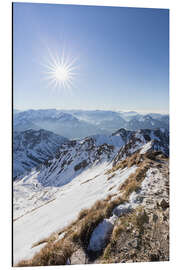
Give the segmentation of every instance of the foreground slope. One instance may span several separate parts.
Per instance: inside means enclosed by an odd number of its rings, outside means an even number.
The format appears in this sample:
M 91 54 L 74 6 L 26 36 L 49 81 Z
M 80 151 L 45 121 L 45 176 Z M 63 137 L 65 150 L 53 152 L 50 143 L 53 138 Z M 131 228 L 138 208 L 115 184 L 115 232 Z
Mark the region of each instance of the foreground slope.
M 101 165 L 90 169 L 78 176 L 71 182 L 58 190 L 54 200 L 22 216 L 14 222 L 14 230 L 13 234 L 14 240 L 14 263 L 18 263 L 20 259 L 30 258 L 36 251 L 36 249 L 32 249 L 32 245 L 39 240 L 48 236 L 52 233 L 66 226 L 76 218 L 81 209 L 85 207 L 91 207 L 95 203 L 97 199 L 104 199 L 109 194 L 115 193 L 119 184 L 131 174 L 135 170 L 135 166 L 131 168 L 119 173 L 119 175 L 110 182 L 107 181 L 107 176 L 103 175 L 108 167 L 106 162 Z
M 35 171 L 21 180 L 14 183 L 15 195 L 14 205 L 16 218 L 14 222 L 14 265 L 23 259 L 31 259 L 20 265 L 36 265 L 63 264 L 70 261 L 74 265 L 73 256 L 74 252 L 82 248 L 88 263 L 96 260 L 100 262 L 100 255 L 107 246 L 109 237 L 118 223 L 122 213 L 128 213 L 129 210 L 134 211 L 142 202 L 137 195 L 147 196 L 147 201 L 143 199 L 145 209 L 148 202 L 149 194 L 157 192 L 159 185 L 155 188 L 151 183 L 154 176 L 154 172 L 151 167 L 154 166 L 161 183 L 165 185 L 162 174 L 158 167 L 159 162 L 154 159 L 161 160 L 160 153 L 162 153 L 162 164 L 167 159 L 168 141 L 168 134 L 165 130 L 153 131 L 142 130 L 137 132 L 133 132 L 124 130 L 120 130 L 112 136 L 95 136 L 86 138 L 80 141 L 74 141 L 63 145 L 58 152 L 56 157 L 42 166 L 39 171 Z M 72 251 L 65 256 L 63 252 L 67 249 L 63 246 L 67 240 L 71 242 Z M 77 219 L 79 212 L 85 208 L 91 209 L 82 213 L 82 219 Z M 62 261 L 62 256 L 55 254 L 59 247 L 66 261 Z M 45 248 L 31 260 L 34 254 L 43 247 Z M 61 230 L 67 225 L 64 235 Z M 47 259 L 42 261 L 42 252 Z M 74 234 L 71 233 L 71 227 L 76 226 L 73 230 Z M 93 206 L 98 199 L 100 203 Z M 56 257 L 60 258 L 58 260 L 52 259 Z M 150 185 L 144 184 L 149 181 Z M 53 237 L 49 237 L 53 232 Z M 46 253 L 49 249 L 48 257 Z M 23 198 L 22 194 L 26 194 Z M 76 221 L 71 224 L 74 219 Z M 125 156 L 125 149 L 127 152 Z M 134 190 L 136 194 L 133 195 Z M 78 263 L 85 263 L 81 261 Z

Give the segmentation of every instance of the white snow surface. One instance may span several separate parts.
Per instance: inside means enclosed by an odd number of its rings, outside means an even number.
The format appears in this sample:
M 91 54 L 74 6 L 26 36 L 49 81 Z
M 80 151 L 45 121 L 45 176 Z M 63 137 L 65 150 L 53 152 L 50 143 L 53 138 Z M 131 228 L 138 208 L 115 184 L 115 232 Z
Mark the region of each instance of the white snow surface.
M 56 198 L 55 195 L 58 190 L 56 187 L 51 186 L 48 187 L 44 187 L 39 183 L 37 179 L 39 172 L 35 171 L 32 171 L 29 175 L 18 181 L 14 181 L 13 186 L 13 210 L 14 208 L 13 219 L 15 220 L 20 217 L 27 213 L 32 211 L 37 208 L 42 206 L 47 203 Z
M 104 219 L 95 229 L 92 234 L 88 248 L 90 250 L 96 251 L 100 250 L 105 246 L 108 235 L 112 232 L 114 223 L 114 220 L 108 219 Z
M 140 152 L 140 154 L 144 154 L 149 150 L 151 149 L 152 145 L 152 141 L 149 142 L 144 145 L 143 146 Z
M 19 182 L 15 183 L 15 187 L 14 198 L 15 202 L 14 215 L 19 218 L 14 221 L 13 228 L 13 248 L 14 264 L 16 264 L 23 259 L 29 259 L 37 252 L 37 248 L 32 248 L 33 243 L 39 241 L 67 225 L 75 219 L 80 211 L 82 209 L 91 207 L 97 200 L 106 198 L 110 194 L 114 194 L 117 190 L 119 186 L 131 173 L 135 172 L 136 168 L 135 166 L 117 172 L 115 176 L 108 181 L 105 173 L 112 165 L 107 162 L 103 162 L 84 171 L 67 184 L 61 187 L 55 187 L 51 190 L 49 186 L 47 189 L 46 200 L 43 200 L 44 192 L 41 185 L 37 186 L 37 179 L 38 175 L 34 172 L 28 177 Z M 34 197 L 30 199 L 30 195 L 27 194 L 33 192 Z M 38 205 L 36 209 L 34 205 Z M 21 196 L 23 192 L 25 195 Z

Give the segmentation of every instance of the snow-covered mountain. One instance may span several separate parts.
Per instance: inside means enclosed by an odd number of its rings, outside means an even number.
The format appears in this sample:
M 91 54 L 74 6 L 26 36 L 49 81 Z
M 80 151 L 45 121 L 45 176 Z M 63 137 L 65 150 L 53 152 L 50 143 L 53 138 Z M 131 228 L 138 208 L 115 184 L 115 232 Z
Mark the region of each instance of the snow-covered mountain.
M 162 116 L 157 118 L 157 116 L 156 115 L 154 119 L 153 116 L 154 115 L 149 115 L 149 114 L 147 115 L 137 115 L 132 118 L 131 119 L 131 120 L 126 123 L 126 128 L 131 130 L 144 129 L 151 129 L 164 128 L 168 129 L 169 127 L 169 117 L 167 116 Z
M 77 117 L 79 119 L 86 121 L 95 125 L 104 130 L 107 134 L 111 133 L 119 128 L 125 128 L 130 130 L 145 129 L 169 128 L 169 116 L 167 115 L 158 114 L 152 113 L 143 115 L 138 113 L 134 111 L 124 112 L 106 111 L 100 110 L 90 111 L 78 110 L 80 111 L 75 110 L 67 111 Z
M 17 109 L 13 109 L 13 114 L 17 114 L 17 113 L 21 112 L 21 111 Z
M 23 175 L 29 171 L 33 168 L 38 166 L 45 161 L 53 157 L 60 146 L 65 142 L 69 140 L 63 137 L 42 129 L 38 130 L 29 129 L 25 131 L 19 132 L 15 131 L 13 134 L 13 180 Z
M 33 244 L 49 236 L 53 233 L 58 231 L 74 220 L 82 209 L 92 206 L 97 200 L 105 199 L 109 194 L 115 196 L 119 191 L 119 185 L 124 183 L 131 174 L 135 173 L 139 169 L 137 164 L 133 164 L 124 168 L 115 169 L 115 172 L 109 173 L 116 164 L 134 154 L 138 153 L 140 157 L 153 152 L 162 153 L 167 157 L 169 146 L 169 138 L 168 131 L 164 129 L 129 131 L 125 129 L 120 129 L 111 135 L 98 135 L 90 136 L 80 140 L 65 141 L 60 147 L 56 148 L 56 155 L 52 158 L 48 160 L 19 180 L 14 182 L 14 261 L 16 264 L 19 260 L 30 258 L 43 247 L 44 243 L 32 248 Z M 133 196 L 128 204 L 123 205 L 125 212 L 127 207 L 132 207 L 130 204 L 133 200 L 133 206 L 139 205 L 137 198 L 139 193 Z M 28 139 L 28 131 L 26 131 L 27 136 L 23 145 L 29 144 L 28 151 L 34 144 L 34 140 Z M 97 247 L 96 235 L 92 235 L 91 241 L 89 243 L 90 248 Z M 157 193 L 157 188 L 153 191 L 154 183 L 146 193 Z M 111 227 L 113 228 L 118 215 L 114 219 L 110 218 L 108 222 L 112 223 Z M 98 235 L 103 243 L 104 234 L 103 230 Z M 150 178 L 154 176 L 154 172 L 149 171 Z M 158 171 L 158 176 L 163 182 L 163 178 Z M 119 210 L 117 205 L 117 213 L 121 212 L 122 205 Z M 143 194 L 147 191 L 142 188 Z M 147 173 L 147 183 L 149 178 Z M 22 145 L 19 145 L 20 150 Z M 46 142 L 43 147 L 48 143 Z
M 144 130 L 139 130 L 130 132 L 130 135 L 128 140 L 127 143 L 120 148 L 117 155 L 114 160 L 114 164 L 121 160 L 123 160 L 130 156 L 135 152 L 140 150 L 140 153 L 144 154 L 145 152 L 152 151 L 157 151 L 161 152 L 167 156 L 169 156 L 169 134 L 168 130 L 162 129 L 151 130 L 147 129 L 142 129 Z
M 102 129 L 99 128 L 94 125 L 83 120 L 77 118 L 73 115 L 69 113 L 60 111 L 54 109 L 51 109 L 47 110 L 30 110 L 22 112 L 19 113 L 14 115 L 14 121 L 13 126 L 15 131 L 22 131 L 33 128 L 34 129 L 40 129 L 40 128 L 48 130 L 71 139 L 76 138 L 82 138 L 88 135 L 89 134 L 93 135 L 91 134 L 103 133 Z
M 125 128 L 130 130 L 145 129 L 169 128 L 169 115 L 154 114 L 142 115 L 135 112 L 120 112 L 110 111 L 96 110 L 92 111 L 80 110 L 64 110 L 48 109 L 46 110 L 30 110 L 14 114 L 14 121 L 13 125 L 15 131 L 23 131 L 29 129 L 45 129 L 66 137 L 70 139 L 78 138 L 82 138 L 96 134 L 104 134 L 109 135 L 116 131 L 117 129 L 121 128 Z
M 112 135 L 96 135 L 88 137 L 82 140 L 76 140 L 70 141 L 63 143 L 60 148 L 56 148 L 56 156 L 52 159 L 42 164 L 37 177 L 39 182 L 44 186 L 61 186 L 66 184 L 74 179 L 77 175 L 81 174 L 84 170 L 91 167 L 103 162 L 110 162 L 116 155 L 116 159 L 120 160 L 135 152 L 141 148 L 148 143 L 151 143 L 151 148 L 162 152 L 168 155 L 169 144 L 168 139 L 168 132 L 165 130 L 150 130 L 128 131 L 124 129 L 120 129 Z M 29 158 L 30 152 L 26 151 L 26 154 Z M 31 164 L 35 161 L 31 158 Z M 27 162 L 23 163 L 25 167 L 26 163 Z M 42 150 L 42 144 L 41 147 Z M 16 157 L 15 162 L 16 163 Z

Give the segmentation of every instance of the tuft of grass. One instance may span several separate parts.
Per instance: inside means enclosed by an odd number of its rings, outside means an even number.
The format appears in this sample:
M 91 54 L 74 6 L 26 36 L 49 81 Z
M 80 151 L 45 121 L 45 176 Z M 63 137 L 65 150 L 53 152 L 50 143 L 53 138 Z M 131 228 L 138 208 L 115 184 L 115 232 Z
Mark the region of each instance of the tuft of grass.
M 119 238 L 120 234 L 125 230 L 124 226 L 120 223 L 121 224 L 117 224 L 114 228 L 112 234 L 112 239 L 115 241 Z
M 125 168 L 126 166 L 127 168 L 127 160 L 124 160 L 119 162 L 110 169 L 106 171 L 108 172 L 104 173 L 107 175 L 111 173 L 114 173 L 116 171 L 121 169 L 121 170 Z
M 108 190 L 109 191 L 111 191 L 114 187 L 115 189 L 116 185 L 111 186 Z
M 137 192 L 140 187 L 140 186 L 142 182 L 146 176 L 146 173 L 149 168 L 150 168 L 150 164 L 149 161 L 145 160 L 140 165 L 136 170 L 135 173 L 133 173 L 127 178 L 125 182 L 122 183 L 119 187 L 119 191 L 123 192 L 123 199 L 127 200 L 128 199 L 130 194 L 134 191 Z
M 40 249 L 42 250 L 34 256 L 33 259 L 29 260 L 24 260 L 20 262 L 17 266 L 21 267 L 24 266 L 40 266 L 59 265 L 64 265 L 69 257 L 72 253 L 73 251 L 73 247 L 71 242 L 67 240 L 65 241 L 63 241 L 55 243 L 51 243 L 47 244 L 44 248 Z
M 140 232 L 144 230 L 144 224 L 149 223 L 149 218 L 145 210 L 141 211 L 140 210 L 136 217 L 136 223 L 140 231 Z
M 72 235 L 72 241 L 76 243 L 76 244 L 80 244 L 84 249 L 87 249 L 90 237 L 93 231 L 99 223 L 103 220 L 105 216 L 105 212 L 104 210 L 107 203 L 107 201 L 103 200 L 101 201 L 97 201 L 91 209 L 89 209 L 87 214 L 83 217 L 81 221 L 76 228 Z
M 105 249 L 103 255 L 103 259 L 108 260 L 110 258 L 111 248 L 111 243 L 109 243 Z
M 119 205 L 125 202 L 125 199 L 124 201 L 120 195 L 119 197 L 113 200 L 108 202 L 104 210 L 105 212 L 104 211 L 105 218 L 109 218 L 111 215 L 114 208 Z
M 79 214 L 78 217 L 79 220 L 83 219 L 86 215 L 87 216 L 89 210 L 87 209 L 82 209 Z
M 107 180 L 109 180 L 115 176 L 117 174 L 114 173 L 108 177 Z

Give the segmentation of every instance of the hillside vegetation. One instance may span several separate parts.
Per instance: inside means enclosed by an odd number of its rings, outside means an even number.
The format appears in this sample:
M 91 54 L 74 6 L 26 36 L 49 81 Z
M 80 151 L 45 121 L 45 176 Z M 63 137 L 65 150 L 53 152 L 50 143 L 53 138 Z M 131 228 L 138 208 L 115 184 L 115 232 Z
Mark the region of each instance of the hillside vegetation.
M 81 210 L 77 219 L 67 226 L 55 232 L 49 237 L 33 244 L 37 246 L 43 243 L 46 245 L 31 259 L 27 260 L 23 260 L 16 265 L 19 266 L 30 266 L 76 264 L 101 263 L 135 262 L 150 261 L 165 261 L 169 260 L 169 169 L 167 156 L 160 152 L 152 151 L 142 154 L 138 151 L 123 160 L 115 162 L 112 168 L 107 170 L 105 174 L 107 181 L 111 181 L 117 172 L 122 170 L 128 167 L 137 166 L 135 172 L 131 174 L 124 182 L 120 184 L 116 193 L 110 195 L 105 199 L 99 200 L 90 208 Z

